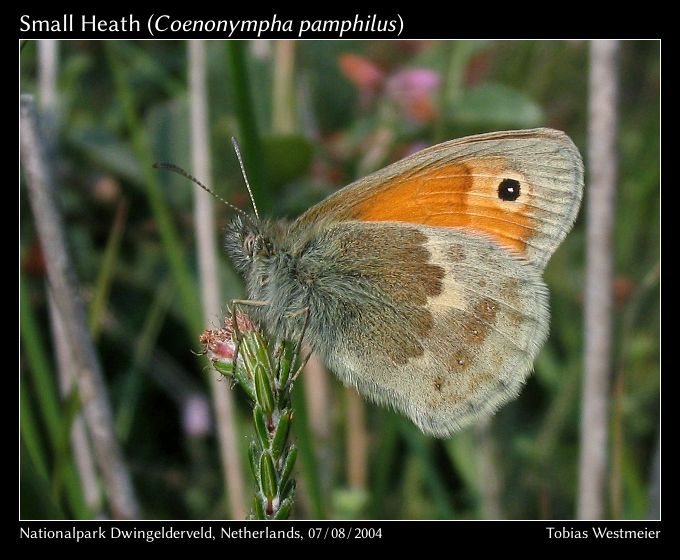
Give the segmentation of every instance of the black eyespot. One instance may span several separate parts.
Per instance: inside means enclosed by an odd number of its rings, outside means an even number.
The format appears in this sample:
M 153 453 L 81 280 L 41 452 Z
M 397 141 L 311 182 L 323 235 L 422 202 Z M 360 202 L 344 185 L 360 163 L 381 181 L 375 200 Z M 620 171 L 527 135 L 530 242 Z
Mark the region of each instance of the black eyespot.
M 514 201 L 518 199 L 520 195 L 520 184 L 517 180 L 513 179 L 506 179 L 508 178 L 502 180 L 498 187 L 498 196 L 501 200 L 506 201 Z

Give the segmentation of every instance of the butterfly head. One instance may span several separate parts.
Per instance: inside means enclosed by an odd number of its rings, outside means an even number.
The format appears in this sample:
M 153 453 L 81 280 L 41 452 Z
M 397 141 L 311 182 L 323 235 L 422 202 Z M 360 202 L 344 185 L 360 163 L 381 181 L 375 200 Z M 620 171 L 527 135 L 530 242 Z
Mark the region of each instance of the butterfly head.
M 225 239 L 225 249 L 238 272 L 245 276 L 260 264 L 262 264 L 270 259 L 274 253 L 274 246 L 269 224 L 247 214 L 236 214 L 226 228 Z

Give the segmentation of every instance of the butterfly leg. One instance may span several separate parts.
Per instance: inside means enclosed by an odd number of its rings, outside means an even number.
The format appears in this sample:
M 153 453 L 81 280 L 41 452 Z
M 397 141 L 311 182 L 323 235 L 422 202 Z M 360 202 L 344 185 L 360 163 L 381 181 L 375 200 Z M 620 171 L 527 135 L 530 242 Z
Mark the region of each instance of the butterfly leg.
M 302 330 L 294 348 L 294 355 L 298 355 L 299 353 L 308 324 L 310 312 L 309 307 L 305 308 L 289 314 L 289 317 L 294 317 L 304 315 L 304 320 Z M 311 351 L 301 360 L 300 365 L 293 375 L 290 378 L 289 384 L 292 385 L 305 367 L 311 355 Z

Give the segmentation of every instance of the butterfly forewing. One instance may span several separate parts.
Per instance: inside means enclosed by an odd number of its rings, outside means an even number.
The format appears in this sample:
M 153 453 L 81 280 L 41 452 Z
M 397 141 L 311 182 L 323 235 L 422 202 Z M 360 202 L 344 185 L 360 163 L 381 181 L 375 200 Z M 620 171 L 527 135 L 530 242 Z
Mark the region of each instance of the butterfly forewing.
M 312 224 L 354 220 L 370 222 L 401 222 L 445 228 L 459 228 L 487 235 L 501 247 L 525 257 L 541 270 L 571 227 L 579 208 L 583 186 L 583 168 L 578 150 L 564 133 L 549 128 L 484 134 L 443 143 L 417 153 L 347 186 L 301 216 L 295 224 L 299 227 L 307 227 Z

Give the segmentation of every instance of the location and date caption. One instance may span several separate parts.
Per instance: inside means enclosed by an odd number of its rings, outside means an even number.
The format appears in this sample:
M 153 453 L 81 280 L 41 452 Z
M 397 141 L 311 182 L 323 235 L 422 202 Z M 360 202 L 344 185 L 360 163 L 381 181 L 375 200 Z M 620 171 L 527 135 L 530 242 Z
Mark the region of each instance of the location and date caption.
M 295 540 L 325 540 L 382 539 L 383 531 L 381 527 L 350 527 L 325 525 L 321 527 L 307 526 L 290 526 L 284 529 L 273 528 L 266 526 L 262 528 L 242 526 L 236 528 L 227 526 L 216 528 L 210 526 L 193 529 L 175 529 L 171 526 L 156 529 L 124 528 L 117 526 L 97 526 L 96 528 L 86 529 L 74 526 L 66 528 L 38 528 L 20 527 L 19 538 L 29 540 L 72 540 L 76 542 L 91 540 L 142 540 L 150 543 L 159 540 L 195 540 L 199 541 L 225 539 L 232 540 L 270 539 Z

